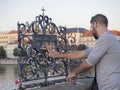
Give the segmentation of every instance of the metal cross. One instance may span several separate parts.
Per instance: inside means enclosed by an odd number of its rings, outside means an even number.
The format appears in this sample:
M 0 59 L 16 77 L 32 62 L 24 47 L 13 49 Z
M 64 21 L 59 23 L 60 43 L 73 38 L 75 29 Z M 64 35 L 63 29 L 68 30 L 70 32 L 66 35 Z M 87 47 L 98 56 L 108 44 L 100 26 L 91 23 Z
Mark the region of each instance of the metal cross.
M 42 10 L 42 13 L 44 17 L 44 15 L 45 10 L 43 6 L 41 10 Z

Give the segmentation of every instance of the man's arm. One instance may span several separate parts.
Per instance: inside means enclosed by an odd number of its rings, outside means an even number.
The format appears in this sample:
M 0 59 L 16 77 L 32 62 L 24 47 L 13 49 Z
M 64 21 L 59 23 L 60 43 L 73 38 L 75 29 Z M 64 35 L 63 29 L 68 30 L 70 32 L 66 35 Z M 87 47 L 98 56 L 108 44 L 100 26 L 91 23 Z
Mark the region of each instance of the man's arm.
M 75 83 L 78 73 L 79 74 L 86 71 L 92 67 L 93 66 L 89 65 L 86 61 L 83 61 L 81 65 L 72 73 L 68 74 L 67 81 L 70 83 Z
M 81 73 L 86 71 L 92 67 L 90 64 L 88 64 L 86 60 L 84 61 L 83 61 L 81 65 L 73 72 L 77 75 Z
M 55 58 L 59 58 L 72 59 L 81 59 L 86 58 L 85 51 L 84 50 L 82 51 L 76 51 L 64 53 L 60 54 L 55 52 L 51 49 L 47 43 L 45 43 L 45 45 L 48 51 L 50 57 Z

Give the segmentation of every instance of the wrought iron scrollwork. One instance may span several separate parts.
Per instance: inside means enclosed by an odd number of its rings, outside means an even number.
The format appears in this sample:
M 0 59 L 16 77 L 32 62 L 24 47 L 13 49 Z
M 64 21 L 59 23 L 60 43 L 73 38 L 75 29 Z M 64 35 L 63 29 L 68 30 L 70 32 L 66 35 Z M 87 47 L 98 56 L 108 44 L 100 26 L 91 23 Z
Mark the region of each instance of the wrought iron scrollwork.
M 68 41 L 68 39 L 70 39 L 70 43 L 73 43 L 75 42 L 75 38 L 70 36 L 66 37 L 66 27 L 62 27 L 62 26 L 57 27 L 55 23 L 52 22 L 52 19 L 47 16 L 43 15 L 36 16 L 34 21 L 31 24 L 27 22 L 25 24 L 23 23 L 19 23 L 18 21 L 18 61 L 19 71 L 20 85 L 24 85 L 26 87 L 24 88 L 41 87 L 46 86 L 57 83 L 65 82 L 65 79 L 69 71 L 69 67 L 71 67 L 73 69 L 78 63 L 77 61 L 75 62 L 60 58 L 57 58 L 55 59 L 48 56 L 48 52 L 45 47 L 45 42 L 48 42 L 51 47 L 54 50 L 59 53 L 64 53 L 69 51 L 73 49 L 71 48 L 72 44 L 70 45 Z
M 30 25 L 27 21 L 24 25 L 24 23 L 19 23 L 18 21 L 18 58 L 19 72 L 19 76 L 21 85 L 23 85 L 27 88 L 34 87 L 41 87 L 46 86 L 51 84 L 55 84 L 56 82 L 60 82 L 58 83 L 65 81 L 65 77 L 67 76 L 67 64 L 65 59 L 59 59 L 61 58 L 54 59 L 50 57 L 48 57 L 48 53 L 45 47 L 44 43 L 47 42 L 48 42 L 53 49 L 60 53 L 67 52 L 67 48 L 66 31 L 66 27 L 61 27 L 63 26 L 57 27 L 52 21 L 52 19 L 47 16 L 41 15 L 37 16 L 36 15 L 35 21 L 33 21 Z M 32 83 L 32 84 L 29 83 L 33 82 Z M 37 84 L 36 82 L 37 80 Z

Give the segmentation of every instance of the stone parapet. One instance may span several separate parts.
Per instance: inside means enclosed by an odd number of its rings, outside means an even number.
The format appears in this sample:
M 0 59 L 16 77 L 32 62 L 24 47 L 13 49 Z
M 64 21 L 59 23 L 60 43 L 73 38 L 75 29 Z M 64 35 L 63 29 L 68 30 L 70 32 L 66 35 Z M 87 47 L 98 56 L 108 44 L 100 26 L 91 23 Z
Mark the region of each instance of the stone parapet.
M 93 78 L 89 78 L 87 79 L 81 79 L 77 80 L 77 81 L 75 85 L 66 83 L 64 83 L 53 85 L 46 87 L 41 88 L 31 89 L 32 90 L 90 90 L 91 85 Z
M 0 60 L 0 64 L 17 64 L 17 60 L 11 60 L 13 59 L 7 60 L 9 59 L 2 59 L 4 60 Z

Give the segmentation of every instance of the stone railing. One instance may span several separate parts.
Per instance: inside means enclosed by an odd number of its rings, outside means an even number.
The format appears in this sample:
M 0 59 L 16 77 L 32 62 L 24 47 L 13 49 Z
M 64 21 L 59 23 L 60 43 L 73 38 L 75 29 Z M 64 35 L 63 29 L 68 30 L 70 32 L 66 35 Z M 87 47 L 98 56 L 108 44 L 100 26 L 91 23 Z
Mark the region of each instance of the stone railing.
M 0 59 L 0 64 L 17 64 L 17 60 L 14 60 L 10 59 L 12 60 L 8 59 L 2 59 L 1 61 Z
M 90 79 L 81 79 L 77 80 L 77 81 L 75 85 L 72 84 L 64 83 L 53 85 L 47 87 L 32 89 L 33 90 L 90 90 L 91 86 L 91 85 L 93 78 L 88 78 Z

